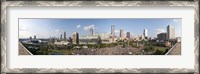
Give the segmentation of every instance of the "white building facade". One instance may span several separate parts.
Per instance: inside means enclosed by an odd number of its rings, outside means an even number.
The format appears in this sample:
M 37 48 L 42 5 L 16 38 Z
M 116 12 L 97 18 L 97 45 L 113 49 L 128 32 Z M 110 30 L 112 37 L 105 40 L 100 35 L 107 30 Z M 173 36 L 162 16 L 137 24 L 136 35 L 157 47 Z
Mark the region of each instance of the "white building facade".
M 147 37 L 148 35 L 148 30 L 146 29 L 145 28 L 143 33 L 144 37 Z
M 169 25 L 167 27 L 167 38 L 168 40 L 173 39 L 175 39 L 175 28 L 173 26 Z

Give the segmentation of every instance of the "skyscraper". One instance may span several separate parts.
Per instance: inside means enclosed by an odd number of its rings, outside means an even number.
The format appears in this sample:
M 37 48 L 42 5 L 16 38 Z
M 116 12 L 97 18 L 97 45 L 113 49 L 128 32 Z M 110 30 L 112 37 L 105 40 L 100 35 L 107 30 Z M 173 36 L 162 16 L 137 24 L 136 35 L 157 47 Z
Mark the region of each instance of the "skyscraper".
M 93 28 L 90 28 L 90 36 L 94 35 L 93 34 Z
M 167 38 L 168 40 L 173 39 L 175 39 L 175 28 L 173 26 L 169 25 L 167 27 Z
M 36 39 L 36 36 L 34 36 L 34 39 Z
M 127 32 L 126 37 L 126 38 L 130 39 L 131 37 L 131 36 L 130 32 Z
M 32 37 L 30 37 L 29 40 L 32 41 Z
M 111 30 L 112 42 L 116 42 L 114 41 L 115 33 L 115 26 L 113 24 L 111 27 Z
M 114 35 L 115 33 L 115 26 L 113 24 L 111 27 L 111 35 Z
M 147 37 L 148 36 L 148 32 L 147 29 L 144 29 L 143 34 L 144 37 Z
M 79 34 L 76 32 L 75 31 L 72 35 L 72 43 L 75 44 L 79 44 Z
M 125 30 L 120 29 L 120 38 L 123 38 L 124 36 L 123 37 L 124 31 Z
M 62 33 L 60 36 L 60 40 L 62 40 Z
M 64 40 L 66 41 L 67 40 L 66 37 L 66 32 L 64 32 Z

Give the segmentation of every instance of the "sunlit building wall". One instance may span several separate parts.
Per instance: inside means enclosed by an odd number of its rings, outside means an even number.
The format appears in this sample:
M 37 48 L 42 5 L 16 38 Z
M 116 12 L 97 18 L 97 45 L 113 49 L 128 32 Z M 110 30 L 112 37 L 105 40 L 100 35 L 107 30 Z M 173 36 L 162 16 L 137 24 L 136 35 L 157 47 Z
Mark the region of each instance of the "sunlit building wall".
M 173 39 L 175 39 L 175 28 L 173 26 L 169 25 L 167 27 L 167 38 L 168 40 Z

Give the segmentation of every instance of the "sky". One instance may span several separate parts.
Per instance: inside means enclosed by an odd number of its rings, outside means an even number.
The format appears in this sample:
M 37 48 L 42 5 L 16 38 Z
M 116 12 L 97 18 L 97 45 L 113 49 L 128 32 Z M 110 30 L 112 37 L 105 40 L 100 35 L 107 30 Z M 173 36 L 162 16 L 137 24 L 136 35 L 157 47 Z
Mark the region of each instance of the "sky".
M 175 31 L 176 37 L 181 37 L 181 30 L 182 20 L 179 18 L 135 18 L 101 18 L 97 19 L 92 18 L 76 19 L 66 19 L 50 18 L 52 19 L 46 18 L 38 18 L 40 19 L 33 18 L 35 19 L 29 18 L 31 19 L 27 18 L 24 19 L 20 18 L 19 21 L 19 38 L 26 38 L 33 37 L 34 35 L 38 38 L 43 38 L 58 37 L 65 32 L 66 32 L 67 37 L 73 36 L 72 35 L 73 32 L 78 32 L 80 36 L 85 36 L 89 35 L 89 29 L 92 28 L 94 29 L 94 33 L 98 33 L 97 32 L 100 34 L 105 33 L 111 33 L 111 25 L 115 25 L 115 32 L 116 36 L 119 36 L 119 30 L 122 29 L 123 29 L 125 33 L 128 32 L 129 32 L 134 36 L 142 35 L 143 34 L 143 30 L 146 29 L 148 30 L 148 37 L 155 37 L 160 33 L 167 32 L 167 25 L 171 25 L 171 26 L 175 27 Z

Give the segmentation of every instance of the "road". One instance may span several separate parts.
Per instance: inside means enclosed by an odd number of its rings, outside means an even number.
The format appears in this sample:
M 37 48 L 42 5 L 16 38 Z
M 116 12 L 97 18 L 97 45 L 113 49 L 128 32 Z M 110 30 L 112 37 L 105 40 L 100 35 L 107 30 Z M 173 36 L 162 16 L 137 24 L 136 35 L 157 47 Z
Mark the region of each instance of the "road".
M 19 55 L 31 55 L 33 54 L 29 52 L 31 51 L 28 51 L 20 42 L 18 43 L 19 47 L 19 53 L 18 51 Z
M 166 55 L 181 55 L 181 43 L 180 42 L 176 44 L 176 46 Z

